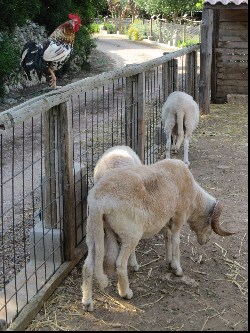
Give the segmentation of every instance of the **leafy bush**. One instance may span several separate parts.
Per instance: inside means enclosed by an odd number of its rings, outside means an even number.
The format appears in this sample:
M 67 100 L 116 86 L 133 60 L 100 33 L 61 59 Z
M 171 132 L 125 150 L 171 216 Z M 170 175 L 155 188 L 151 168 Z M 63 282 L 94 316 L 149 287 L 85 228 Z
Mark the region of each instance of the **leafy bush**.
M 198 38 L 193 38 L 195 39 L 186 39 L 184 43 L 182 40 L 179 40 L 177 43 L 177 45 L 179 48 L 184 47 L 185 47 L 199 43 L 199 42 Z
M 100 24 L 93 22 L 95 23 L 91 23 L 88 27 L 88 28 L 91 34 L 92 33 L 99 33 L 100 25 Z
M 21 0 L 23 1 L 17 0 L 9 0 L 7 1 L 0 1 L 0 31 L 13 31 L 16 26 L 20 26 L 24 25 L 27 19 L 32 19 L 39 13 L 41 6 L 41 0 Z
M 20 55 L 20 50 L 16 45 L 11 35 L 7 33 L 1 33 L 0 36 L 0 51 L 1 49 L 0 56 L 0 97 L 3 97 L 5 92 L 4 89 L 4 83 L 7 77 L 19 67 Z
M 146 30 L 145 26 L 144 25 L 142 20 L 138 19 L 137 18 L 134 22 L 129 25 L 128 31 L 128 35 L 129 39 L 135 40 L 136 41 L 145 39 L 147 37 Z
M 116 29 L 117 30 L 115 25 L 111 23 L 104 23 L 103 25 L 105 26 L 106 30 L 108 30 L 112 35 L 112 33 L 116 33 Z
M 101 27 L 105 27 L 105 30 L 109 30 L 110 33 L 113 34 L 111 33 L 116 33 L 116 29 L 117 30 L 115 25 L 111 23 L 103 22 L 101 23 L 91 23 L 88 28 L 91 33 L 99 33 Z
M 76 35 L 74 46 L 73 56 L 74 55 L 80 55 L 82 58 L 82 62 L 81 66 L 85 64 L 86 63 L 91 52 L 95 47 L 96 49 L 96 44 L 94 40 L 90 34 L 87 28 L 88 27 L 82 26 L 80 30 Z

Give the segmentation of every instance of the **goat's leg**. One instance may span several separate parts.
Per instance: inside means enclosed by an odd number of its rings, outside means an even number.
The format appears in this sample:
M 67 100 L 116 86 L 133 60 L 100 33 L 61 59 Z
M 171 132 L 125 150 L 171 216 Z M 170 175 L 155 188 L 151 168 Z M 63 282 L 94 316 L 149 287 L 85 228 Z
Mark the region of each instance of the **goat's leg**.
M 171 141 L 171 132 L 167 133 L 169 132 L 166 132 L 166 159 L 170 159 Z
M 119 252 L 119 247 L 117 237 L 116 235 L 111 228 L 107 225 L 105 227 L 105 239 L 104 237 L 105 245 L 105 250 L 104 267 L 107 274 L 111 276 L 115 273 L 116 269 L 116 262 Z M 133 251 L 130 256 L 128 261 L 128 265 L 132 267 L 134 271 L 138 271 L 139 269 L 139 264 L 138 264 L 136 256 L 135 251 Z
M 176 151 L 176 147 L 177 137 L 175 134 L 172 134 L 172 142 L 171 149 L 174 153 Z
M 167 226 L 162 229 L 163 236 L 164 234 L 165 246 L 165 259 L 168 266 L 171 267 L 172 257 L 172 234 L 171 229 Z
M 118 277 L 118 292 L 121 297 L 125 298 L 130 299 L 133 297 L 133 293 L 129 286 L 128 273 L 127 269 L 129 256 L 134 252 L 136 247 L 138 243 L 139 242 L 134 240 L 130 239 L 129 238 L 129 242 L 121 241 L 121 247 L 119 255 L 116 262 L 116 266 Z
M 186 133 L 184 139 L 184 158 L 183 160 L 185 164 L 189 165 L 190 163 L 188 159 L 189 144 L 189 140 L 191 135 L 188 133 Z
M 137 260 L 136 256 L 135 251 L 133 251 L 130 256 L 129 259 L 128 264 L 132 267 L 134 271 L 138 271 L 140 266 L 139 265 L 137 261 Z
M 176 143 L 175 149 L 175 153 L 178 153 L 181 145 L 183 141 L 184 137 L 184 132 L 183 130 L 179 130 L 178 128 L 178 133 Z
M 181 226 L 184 224 L 179 220 L 174 220 L 171 226 L 172 236 L 172 256 L 171 267 L 174 271 L 174 274 L 177 276 L 182 276 L 183 274 L 183 272 L 180 263 L 180 251 L 179 247 L 180 243 L 180 232 Z
M 117 237 L 113 231 L 110 227 L 106 225 L 105 228 L 105 235 L 104 239 L 105 247 L 105 251 L 104 264 L 105 272 L 110 276 L 112 276 L 116 271 L 116 262 L 119 252 L 119 247 L 117 239 Z
M 83 278 L 82 286 L 82 299 L 83 309 L 86 311 L 93 311 L 92 289 L 93 280 L 94 262 L 94 244 L 87 240 L 88 250 L 88 254 L 82 269 L 82 280 Z

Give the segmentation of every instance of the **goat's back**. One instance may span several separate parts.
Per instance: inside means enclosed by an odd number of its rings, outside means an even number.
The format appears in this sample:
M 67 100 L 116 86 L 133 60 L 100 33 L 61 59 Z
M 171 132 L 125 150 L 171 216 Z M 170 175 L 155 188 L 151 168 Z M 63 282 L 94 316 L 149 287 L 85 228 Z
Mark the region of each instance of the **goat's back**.
M 138 155 L 128 146 L 123 145 L 125 146 L 116 146 L 112 147 L 105 151 L 97 163 L 94 170 L 94 183 L 95 183 L 108 171 L 115 168 L 123 168 L 137 165 L 141 165 L 141 161 Z
M 114 169 L 107 172 L 94 186 L 89 192 L 88 201 L 92 206 L 96 205 L 103 210 L 104 215 L 115 211 L 120 213 L 124 212 L 128 215 L 132 216 L 153 216 L 160 219 L 172 217 L 178 206 L 179 210 L 184 204 L 185 208 L 192 202 L 195 192 L 194 180 L 192 175 L 187 166 L 180 160 L 163 160 L 151 165 L 143 165 L 126 168 Z

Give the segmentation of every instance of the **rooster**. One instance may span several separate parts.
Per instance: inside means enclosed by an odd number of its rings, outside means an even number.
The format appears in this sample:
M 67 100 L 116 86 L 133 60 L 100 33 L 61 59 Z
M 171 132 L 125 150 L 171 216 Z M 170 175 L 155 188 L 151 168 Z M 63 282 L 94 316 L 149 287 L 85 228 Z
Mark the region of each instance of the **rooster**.
M 21 61 L 20 63 L 26 73 L 29 80 L 32 80 L 31 74 L 36 72 L 38 77 L 40 81 L 44 75 L 51 75 L 51 81 L 50 83 L 53 88 L 59 88 L 56 84 L 56 77 L 54 72 L 61 68 L 69 58 L 73 50 L 73 46 L 75 37 L 75 32 L 78 32 L 81 26 L 81 21 L 80 17 L 76 14 L 69 14 L 69 18 L 70 20 L 62 24 L 57 28 L 54 31 L 49 37 L 43 44 L 38 44 L 33 41 L 28 41 L 24 46 L 21 55 Z

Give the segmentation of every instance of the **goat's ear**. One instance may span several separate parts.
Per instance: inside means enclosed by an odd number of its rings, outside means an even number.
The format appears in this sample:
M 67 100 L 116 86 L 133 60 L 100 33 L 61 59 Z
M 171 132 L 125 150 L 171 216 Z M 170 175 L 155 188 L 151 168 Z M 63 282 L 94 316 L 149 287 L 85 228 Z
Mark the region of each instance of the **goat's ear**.
M 235 233 L 228 232 L 222 229 L 220 225 L 220 221 L 219 221 L 221 213 L 223 209 L 223 204 L 218 201 L 217 201 L 214 207 L 211 219 L 211 226 L 214 232 L 217 234 L 221 236 L 229 236 L 235 234 Z

